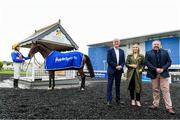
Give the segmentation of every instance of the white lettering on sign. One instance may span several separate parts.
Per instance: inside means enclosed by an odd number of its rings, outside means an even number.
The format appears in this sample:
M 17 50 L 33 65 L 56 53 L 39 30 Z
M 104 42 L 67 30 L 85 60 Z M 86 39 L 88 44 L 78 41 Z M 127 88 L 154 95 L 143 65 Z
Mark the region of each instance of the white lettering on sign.
M 64 57 L 60 58 L 56 57 L 55 59 L 55 63 L 56 62 L 69 61 L 74 59 L 75 60 L 78 58 L 75 56 L 71 56 L 73 57 Z

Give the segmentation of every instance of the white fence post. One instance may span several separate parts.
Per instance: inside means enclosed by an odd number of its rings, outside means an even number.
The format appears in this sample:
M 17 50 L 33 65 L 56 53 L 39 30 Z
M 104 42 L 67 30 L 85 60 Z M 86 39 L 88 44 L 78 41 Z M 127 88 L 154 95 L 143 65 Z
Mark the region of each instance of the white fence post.
M 32 81 L 34 81 L 35 77 L 35 60 L 33 56 L 32 60 L 33 58 L 32 63 Z

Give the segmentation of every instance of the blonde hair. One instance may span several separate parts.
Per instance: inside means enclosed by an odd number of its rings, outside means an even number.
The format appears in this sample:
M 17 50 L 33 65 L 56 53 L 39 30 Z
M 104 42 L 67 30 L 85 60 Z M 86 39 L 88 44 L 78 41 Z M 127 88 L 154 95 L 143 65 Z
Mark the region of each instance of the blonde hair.
M 135 46 L 138 48 L 138 52 L 136 53 L 140 54 L 140 48 L 138 43 L 133 44 L 133 48 Z M 134 54 L 134 51 L 132 49 L 132 54 Z

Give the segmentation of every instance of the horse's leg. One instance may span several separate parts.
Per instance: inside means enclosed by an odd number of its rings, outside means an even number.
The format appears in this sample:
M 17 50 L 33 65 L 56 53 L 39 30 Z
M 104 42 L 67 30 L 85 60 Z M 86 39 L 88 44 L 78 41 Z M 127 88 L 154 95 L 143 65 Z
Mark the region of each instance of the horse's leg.
M 83 71 L 83 67 L 82 69 L 79 69 L 78 71 L 81 77 L 81 85 L 80 89 L 83 90 L 85 89 L 85 77 L 86 77 Z
M 49 71 L 49 88 L 50 90 L 52 85 L 51 84 L 52 75 L 52 71 Z
M 53 83 L 52 89 L 54 89 L 55 85 L 55 71 L 52 71 L 52 75 Z

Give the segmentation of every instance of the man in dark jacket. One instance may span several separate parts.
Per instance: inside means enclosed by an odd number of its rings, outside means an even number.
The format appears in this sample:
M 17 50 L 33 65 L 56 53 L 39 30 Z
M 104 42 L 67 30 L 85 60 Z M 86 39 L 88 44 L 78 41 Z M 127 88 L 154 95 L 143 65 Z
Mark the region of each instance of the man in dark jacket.
M 167 51 L 163 49 L 160 48 L 161 44 L 162 43 L 158 40 L 154 40 L 152 44 L 153 48 L 153 49 L 147 52 L 146 51 L 145 59 L 145 63 L 148 68 L 147 75 L 148 78 L 149 76 L 152 80 L 153 98 L 153 103 L 151 107 L 150 105 L 150 109 L 156 110 L 158 108 L 160 99 L 160 89 L 161 89 L 163 96 L 164 101 L 167 112 L 171 114 L 175 114 L 175 112 L 173 110 L 172 103 L 169 90 L 169 83 L 168 79 L 169 75 L 168 69 L 171 65 L 171 60 L 169 55 Z
M 109 49 L 107 55 L 107 59 L 108 67 L 107 71 L 108 75 L 107 94 L 107 105 L 110 105 L 112 101 L 112 88 L 114 79 L 115 79 L 116 99 L 117 104 L 121 103 L 120 102 L 120 88 L 121 76 L 123 72 L 123 67 L 125 63 L 125 59 L 124 52 L 123 50 L 119 48 L 120 44 L 120 40 L 118 39 L 114 39 L 113 44 L 113 48 Z

